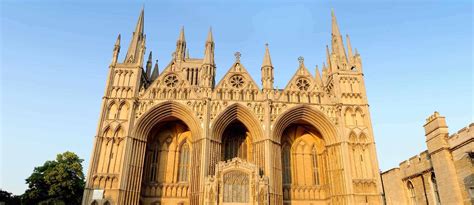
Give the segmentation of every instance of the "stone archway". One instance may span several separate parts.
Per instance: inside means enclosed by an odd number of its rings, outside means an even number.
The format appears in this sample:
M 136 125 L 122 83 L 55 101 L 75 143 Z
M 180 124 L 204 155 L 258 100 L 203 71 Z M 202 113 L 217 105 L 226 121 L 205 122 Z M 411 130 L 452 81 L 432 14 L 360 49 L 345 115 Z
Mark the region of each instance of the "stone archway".
M 278 117 L 273 124 L 272 135 L 273 144 L 271 150 L 276 153 L 273 157 L 273 169 L 274 179 L 273 184 L 276 194 L 275 198 L 278 203 L 288 202 L 294 205 L 298 200 L 302 204 L 306 203 L 303 199 L 315 201 L 319 201 L 322 203 L 338 203 L 345 199 L 339 198 L 346 193 L 345 186 L 345 178 L 343 170 L 342 150 L 338 141 L 338 135 L 335 125 L 327 118 L 325 114 L 306 105 L 300 105 L 289 109 Z M 303 177 L 296 172 L 296 170 L 303 173 Z M 301 171 L 301 167 L 305 167 L 306 171 Z M 318 179 L 314 178 L 316 174 L 319 174 Z M 316 155 L 311 160 L 311 154 Z M 295 184 L 292 180 L 300 181 Z M 290 170 L 290 173 L 283 173 L 286 171 Z M 289 163 L 286 168 L 284 163 Z M 310 168 L 317 172 L 311 172 Z M 295 132 L 290 135 L 289 132 Z M 309 174 L 314 176 L 305 176 Z M 285 157 L 284 154 L 290 155 Z M 308 166 L 302 165 L 306 163 Z M 297 184 L 303 182 L 303 184 Z
M 135 204 L 145 195 L 154 196 L 150 192 L 159 193 L 180 196 L 175 198 L 182 200 L 183 196 L 192 204 L 197 204 L 199 200 L 200 161 L 202 146 L 202 142 L 197 140 L 201 135 L 201 129 L 198 122 L 194 116 L 194 113 L 185 106 L 177 102 L 166 101 L 152 107 L 137 120 L 131 134 L 129 145 L 127 148 L 127 159 L 125 163 L 125 168 L 123 176 L 124 186 L 126 190 L 121 204 Z M 158 186 L 154 189 L 147 190 L 148 192 L 142 192 L 143 178 L 145 164 L 147 149 L 154 140 L 151 136 L 156 134 L 160 134 L 164 127 L 175 127 L 179 125 L 182 127 L 182 133 L 188 132 L 187 142 L 191 148 L 192 152 L 190 162 L 190 169 L 194 170 L 189 176 L 189 182 L 187 186 L 170 186 L 169 190 L 161 183 L 157 192 Z M 163 144 L 163 139 L 158 137 L 156 141 L 161 147 Z M 177 150 L 182 144 L 177 142 Z M 164 177 L 168 180 L 174 177 Z M 165 148 L 159 150 L 165 150 Z
M 265 165 L 264 158 L 264 145 L 262 140 L 263 136 L 263 132 L 260 124 L 253 112 L 241 104 L 236 103 L 229 106 L 223 111 L 212 121 L 211 128 L 210 159 L 208 175 L 213 175 L 215 171 L 215 165 L 220 161 L 225 160 L 225 144 L 229 138 L 226 133 L 236 128 L 241 128 L 244 138 L 240 140 L 245 143 L 247 151 L 247 159 L 248 161 L 256 164 L 260 170 L 263 170 Z

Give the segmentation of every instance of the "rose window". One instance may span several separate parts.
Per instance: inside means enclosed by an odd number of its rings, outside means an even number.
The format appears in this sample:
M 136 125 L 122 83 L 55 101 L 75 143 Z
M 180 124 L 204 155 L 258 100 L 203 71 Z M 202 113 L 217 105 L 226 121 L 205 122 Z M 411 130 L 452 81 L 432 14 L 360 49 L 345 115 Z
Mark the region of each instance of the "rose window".
M 230 82 L 232 86 L 232 87 L 237 88 L 242 88 L 244 83 L 244 81 L 243 76 L 239 75 L 235 75 L 230 78 Z
M 301 78 L 299 79 L 298 79 L 296 84 L 298 88 L 302 91 L 307 91 L 310 86 L 310 85 L 307 79 Z
M 176 75 L 168 75 L 165 79 L 165 83 L 167 87 L 173 87 L 177 86 L 178 82 L 178 79 Z

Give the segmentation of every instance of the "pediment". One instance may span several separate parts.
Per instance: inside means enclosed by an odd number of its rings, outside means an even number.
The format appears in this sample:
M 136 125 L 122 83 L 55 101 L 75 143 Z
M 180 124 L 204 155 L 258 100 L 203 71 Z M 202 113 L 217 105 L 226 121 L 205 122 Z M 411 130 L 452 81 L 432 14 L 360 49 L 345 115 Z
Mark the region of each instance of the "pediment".
M 318 91 L 319 87 L 315 79 L 302 62 L 299 67 L 284 89 L 283 90 L 284 94 L 286 92 L 311 92 Z
M 176 90 L 183 90 L 191 87 L 190 83 L 184 77 L 172 60 L 166 67 L 163 72 L 159 74 L 159 75 L 146 89 L 141 87 L 139 97 L 145 97 L 154 98 L 155 96 L 152 91 L 161 90 L 169 90 L 167 91 Z M 194 89 L 190 89 L 190 93 L 194 93 Z
M 257 84 L 253 79 L 244 66 L 239 62 L 235 62 L 220 81 L 219 82 L 215 88 L 215 90 L 227 89 L 236 90 L 249 90 L 258 91 L 260 90 Z

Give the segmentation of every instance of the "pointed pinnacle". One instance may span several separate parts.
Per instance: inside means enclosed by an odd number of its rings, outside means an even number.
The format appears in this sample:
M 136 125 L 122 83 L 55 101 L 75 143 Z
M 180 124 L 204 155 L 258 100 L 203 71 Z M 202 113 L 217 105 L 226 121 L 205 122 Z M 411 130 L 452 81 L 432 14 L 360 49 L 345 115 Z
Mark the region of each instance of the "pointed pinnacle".
M 352 48 L 349 35 L 347 33 L 346 38 L 347 46 L 349 58 L 352 58 L 353 54 L 352 53 Z
M 316 81 L 319 83 L 323 82 L 322 81 L 321 74 L 320 74 L 318 66 L 316 65 L 315 75 L 316 77 Z
M 213 42 L 212 27 L 210 27 L 209 30 L 206 42 Z
M 332 24 L 332 34 L 338 36 L 340 35 L 339 27 L 338 26 L 336 17 L 334 11 L 334 9 L 331 10 Z
M 270 55 L 269 50 L 268 43 L 266 43 L 265 46 L 265 53 L 262 65 L 262 67 L 273 67 L 272 64 Z
M 142 7 L 142 9 L 140 13 L 139 19 L 138 19 L 135 31 L 135 34 L 142 33 L 144 32 L 144 7 Z
M 148 59 L 149 62 L 153 61 L 152 60 L 152 51 L 150 51 Z
M 180 35 L 178 41 L 185 42 L 184 27 L 183 25 L 180 32 Z
M 115 46 L 120 46 L 121 36 L 121 34 L 119 34 L 115 43 Z
M 157 78 L 159 74 L 158 61 L 157 59 L 153 70 L 153 71 L 151 75 L 151 80 L 153 81 Z

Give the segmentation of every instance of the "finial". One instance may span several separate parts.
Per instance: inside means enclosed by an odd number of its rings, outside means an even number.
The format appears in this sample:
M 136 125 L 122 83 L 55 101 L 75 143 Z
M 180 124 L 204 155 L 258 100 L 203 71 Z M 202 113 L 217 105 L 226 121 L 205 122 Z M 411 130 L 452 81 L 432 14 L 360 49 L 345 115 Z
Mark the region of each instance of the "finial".
M 298 59 L 300 66 L 303 65 L 304 61 L 304 57 L 300 56 L 299 58 L 298 56 Z
M 268 47 L 270 45 L 267 43 L 265 43 L 265 46 Z
M 241 53 L 239 52 L 235 52 L 235 54 L 234 54 L 236 62 L 240 62 Z

